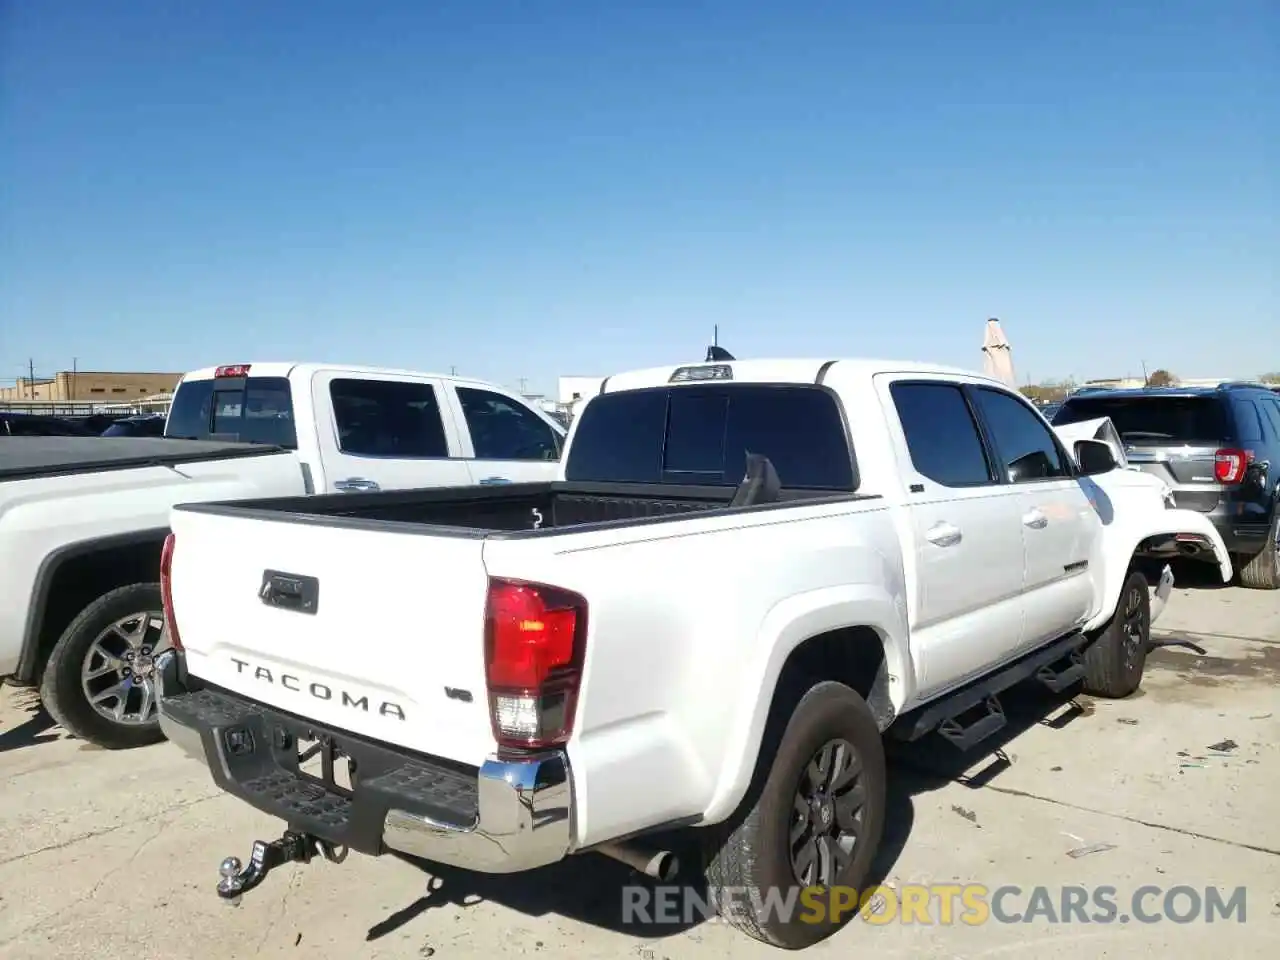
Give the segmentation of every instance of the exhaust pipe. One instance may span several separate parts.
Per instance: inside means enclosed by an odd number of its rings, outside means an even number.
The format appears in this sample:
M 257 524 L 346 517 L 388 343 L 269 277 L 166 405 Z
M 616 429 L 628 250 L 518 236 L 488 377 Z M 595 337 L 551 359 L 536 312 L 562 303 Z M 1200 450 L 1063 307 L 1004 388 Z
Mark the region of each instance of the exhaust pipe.
M 663 882 L 669 882 L 675 879 L 679 869 L 679 861 L 675 854 L 668 851 L 654 851 L 646 850 L 624 843 L 608 842 L 593 848 L 597 852 L 623 863 L 648 876 Z

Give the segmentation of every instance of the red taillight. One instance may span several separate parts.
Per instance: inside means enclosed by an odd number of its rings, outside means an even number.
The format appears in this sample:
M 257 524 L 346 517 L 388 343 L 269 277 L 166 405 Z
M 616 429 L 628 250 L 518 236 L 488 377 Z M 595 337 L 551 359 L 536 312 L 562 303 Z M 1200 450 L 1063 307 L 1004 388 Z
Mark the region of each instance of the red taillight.
M 215 378 L 234 378 L 248 376 L 251 366 L 250 364 L 236 364 L 234 365 L 226 365 L 217 367 L 214 374 Z
M 546 585 L 490 578 L 486 609 L 485 632 L 486 676 L 494 735 L 500 745 L 510 747 L 545 747 L 564 743 L 572 733 L 585 649 L 587 603 L 579 594 Z
M 183 649 L 176 619 L 174 615 L 172 599 L 171 578 L 171 570 L 175 541 L 174 533 L 169 533 L 166 538 L 163 545 L 160 564 L 160 584 L 163 614 L 165 619 L 165 629 L 168 635 L 172 646 L 179 651 Z
M 1252 459 L 1252 452 L 1240 449 L 1218 449 L 1215 454 L 1215 477 L 1218 482 L 1225 484 L 1235 484 L 1243 482 L 1249 463 Z

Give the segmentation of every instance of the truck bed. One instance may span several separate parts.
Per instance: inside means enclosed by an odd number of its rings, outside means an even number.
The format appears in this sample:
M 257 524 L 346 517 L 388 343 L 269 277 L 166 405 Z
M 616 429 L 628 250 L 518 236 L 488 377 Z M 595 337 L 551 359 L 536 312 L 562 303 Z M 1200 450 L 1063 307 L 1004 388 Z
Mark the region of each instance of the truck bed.
M 728 510 L 735 488 L 616 483 L 558 482 L 319 495 L 230 502 L 181 505 L 178 509 L 243 517 L 354 528 L 377 528 L 388 524 L 431 525 L 433 534 L 472 537 L 541 535 L 572 527 L 656 520 L 697 512 Z M 856 499 L 859 495 L 806 490 L 782 492 L 777 505 L 822 499 Z M 772 505 L 735 509 L 762 509 Z
M 141 437 L 137 438 L 111 437 L 10 437 L 0 438 L 0 480 L 18 480 L 157 465 L 179 465 L 183 463 L 253 456 L 281 452 L 283 448 L 257 444 Z

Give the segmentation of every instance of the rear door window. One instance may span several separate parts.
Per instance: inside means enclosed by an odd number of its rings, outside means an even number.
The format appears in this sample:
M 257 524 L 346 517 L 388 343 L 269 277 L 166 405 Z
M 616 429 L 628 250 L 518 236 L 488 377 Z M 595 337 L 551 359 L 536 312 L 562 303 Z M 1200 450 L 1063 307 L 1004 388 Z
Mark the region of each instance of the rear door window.
M 358 379 L 333 379 L 330 384 L 330 395 L 339 436 L 339 448 L 344 454 L 401 459 L 447 458 L 449 451 L 439 403 L 433 385 L 425 383 Z
M 961 388 L 953 383 L 899 382 L 891 385 L 890 392 L 903 429 L 913 467 L 923 476 L 945 486 L 960 487 L 994 484 L 996 480 L 970 407 Z
M 221 380 L 211 379 L 184 381 L 174 394 L 164 436 L 198 440 L 221 439 L 268 444 L 296 450 L 297 440 L 289 380 L 283 377 L 250 377 Z
M 566 479 L 584 481 L 645 482 L 737 487 L 745 475 L 747 453 L 768 456 L 785 488 L 852 491 L 857 485 L 845 427 L 835 397 L 817 386 L 752 384 L 738 386 L 708 385 L 638 390 L 598 396 L 584 410 L 566 464 Z
M 1124 442 L 1146 445 L 1200 443 L 1215 444 L 1230 437 L 1222 404 L 1214 397 L 1151 396 L 1131 397 L 1114 397 L 1096 396 L 1068 399 L 1054 419 L 1054 425 L 1064 425 L 1109 416 Z

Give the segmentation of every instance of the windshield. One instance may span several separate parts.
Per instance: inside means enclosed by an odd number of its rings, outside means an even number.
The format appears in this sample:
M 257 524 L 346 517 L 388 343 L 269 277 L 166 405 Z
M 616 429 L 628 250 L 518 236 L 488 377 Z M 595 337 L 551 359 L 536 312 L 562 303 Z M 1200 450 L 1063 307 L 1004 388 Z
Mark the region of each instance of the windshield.
M 229 379 L 208 379 L 184 381 L 175 393 L 164 433 L 166 437 L 203 440 L 229 440 L 276 445 L 296 450 L 297 444 L 289 381 L 282 377 L 249 377 Z
M 1054 425 L 1064 425 L 1109 416 L 1123 440 L 1130 443 L 1155 444 L 1203 442 L 1216 443 L 1226 439 L 1228 430 L 1222 407 L 1216 398 L 1164 396 L 1120 397 L 1095 396 L 1068 399 L 1053 419 Z

